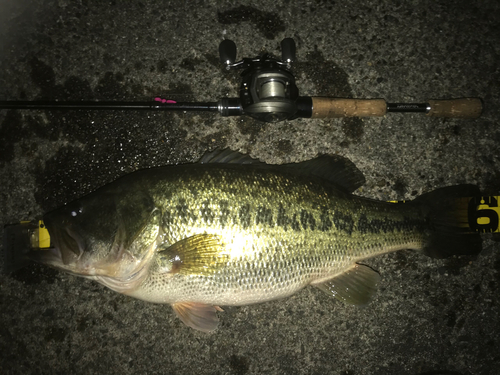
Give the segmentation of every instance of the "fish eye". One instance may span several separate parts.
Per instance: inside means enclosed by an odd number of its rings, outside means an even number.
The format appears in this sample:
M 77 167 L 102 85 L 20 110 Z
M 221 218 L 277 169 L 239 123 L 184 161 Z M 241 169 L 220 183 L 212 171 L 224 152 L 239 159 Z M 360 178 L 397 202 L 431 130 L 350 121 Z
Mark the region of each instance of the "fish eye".
M 76 206 L 72 208 L 71 207 L 69 211 L 71 216 L 74 217 L 78 216 L 79 214 L 83 213 L 83 208 L 80 206 Z

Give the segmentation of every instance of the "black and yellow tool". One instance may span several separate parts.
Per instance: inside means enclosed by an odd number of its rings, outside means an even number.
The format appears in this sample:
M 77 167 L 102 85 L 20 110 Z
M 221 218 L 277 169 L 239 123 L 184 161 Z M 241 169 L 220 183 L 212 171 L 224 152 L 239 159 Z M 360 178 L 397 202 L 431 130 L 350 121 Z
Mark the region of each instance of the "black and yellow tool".
M 464 198 L 469 200 L 468 207 L 468 226 L 474 231 L 485 233 L 500 232 L 500 208 L 498 204 L 500 196 L 480 196 L 482 197 Z
M 35 220 L 31 221 L 22 221 L 17 224 L 6 225 L 4 228 L 4 248 L 33 249 L 38 249 L 43 250 L 51 247 L 50 235 L 42 220 Z

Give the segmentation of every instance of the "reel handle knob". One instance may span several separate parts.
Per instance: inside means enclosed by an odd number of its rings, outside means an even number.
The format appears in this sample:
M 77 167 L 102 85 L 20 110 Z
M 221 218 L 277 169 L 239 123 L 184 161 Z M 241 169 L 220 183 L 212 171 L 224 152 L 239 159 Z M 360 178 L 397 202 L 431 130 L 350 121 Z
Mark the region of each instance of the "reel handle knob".
M 282 61 L 286 63 L 290 66 L 291 64 L 292 63 L 296 61 L 296 46 L 294 40 L 291 38 L 286 38 L 281 41 Z
M 228 67 L 236 61 L 236 57 L 237 51 L 235 43 L 233 41 L 226 39 L 221 42 L 219 46 L 219 53 L 220 61 L 227 67 Z

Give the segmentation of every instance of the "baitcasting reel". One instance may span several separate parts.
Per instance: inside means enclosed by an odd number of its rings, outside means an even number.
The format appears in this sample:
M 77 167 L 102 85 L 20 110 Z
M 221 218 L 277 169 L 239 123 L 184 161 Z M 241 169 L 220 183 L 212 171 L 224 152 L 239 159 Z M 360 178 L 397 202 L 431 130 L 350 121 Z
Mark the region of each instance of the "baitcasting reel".
M 290 71 L 291 65 L 295 60 L 295 43 L 293 39 L 287 38 L 281 41 L 282 59 L 278 60 L 271 55 L 266 53 L 259 57 L 251 59 L 247 57 L 236 63 L 236 44 L 230 40 L 224 40 L 219 46 L 220 61 L 229 69 L 244 69 L 242 76 L 243 80 L 240 89 L 240 99 L 227 99 L 227 103 L 221 102 L 221 114 L 225 116 L 246 114 L 259 120 L 267 122 L 275 122 L 297 117 L 299 95 L 294 76 Z M 234 107 L 234 113 L 228 109 Z
M 223 40 L 219 46 L 220 61 L 229 69 L 243 69 L 239 98 L 224 98 L 216 102 L 201 103 L 197 102 L 178 102 L 170 99 L 156 98 L 150 102 L 64 101 L 0 101 L 0 109 L 26 109 L 73 110 L 77 109 L 98 110 L 151 110 L 174 111 L 203 111 L 218 112 L 223 116 L 236 116 L 247 115 L 261 121 L 274 122 L 299 118 L 326 118 L 383 116 L 389 112 L 421 112 L 434 117 L 465 118 L 478 118 L 482 111 L 482 101 L 478 98 L 466 98 L 447 100 L 430 100 L 426 103 L 388 103 L 383 99 L 359 99 L 316 97 L 300 97 L 295 82 L 295 78 L 291 71 L 291 65 L 295 61 L 296 47 L 293 38 L 284 38 L 281 43 L 281 61 L 267 53 L 255 58 L 245 58 L 236 63 L 236 44 L 230 40 Z

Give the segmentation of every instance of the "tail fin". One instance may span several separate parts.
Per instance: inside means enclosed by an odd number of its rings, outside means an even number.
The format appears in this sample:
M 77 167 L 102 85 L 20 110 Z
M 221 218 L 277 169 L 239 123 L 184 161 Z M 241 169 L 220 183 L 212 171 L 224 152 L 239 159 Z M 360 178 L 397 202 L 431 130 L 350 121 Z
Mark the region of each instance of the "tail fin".
M 3 248 L 0 251 L 0 274 L 10 274 L 25 266 L 31 262 L 27 256 L 32 247 L 31 243 L 33 234 L 39 226 L 34 222 L 24 222 L 19 224 L 7 225 L 4 228 Z
M 479 233 L 470 228 L 468 220 L 469 202 L 471 197 L 476 197 L 481 195 L 479 188 L 473 185 L 458 185 L 438 189 L 419 197 L 413 202 L 420 205 L 426 214 L 426 218 L 429 223 L 429 235 L 427 243 L 424 247 L 423 252 L 427 255 L 434 258 L 444 258 L 456 255 L 476 255 L 480 253 L 482 249 L 482 241 Z

